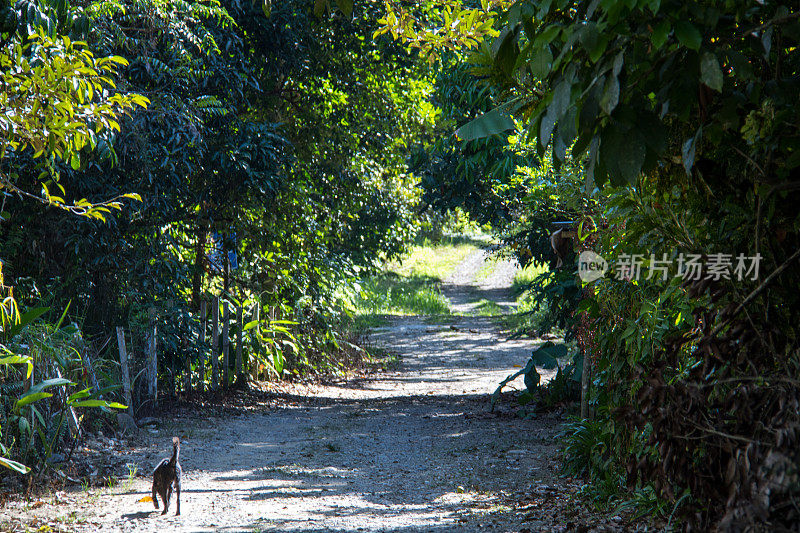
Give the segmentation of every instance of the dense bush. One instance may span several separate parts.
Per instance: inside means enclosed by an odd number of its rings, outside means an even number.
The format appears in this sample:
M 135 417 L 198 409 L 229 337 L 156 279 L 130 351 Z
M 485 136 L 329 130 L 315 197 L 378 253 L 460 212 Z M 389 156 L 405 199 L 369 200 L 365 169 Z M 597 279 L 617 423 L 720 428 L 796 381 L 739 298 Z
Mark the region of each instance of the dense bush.
M 429 17 L 460 21 L 434 33 L 400 3 L 389 3 L 382 31 L 425 51 L 478 48 L 471 58 L 491 59 L 485 82 L 492 86 L 494 108 L 461 127 L 457 134 L 467 141 L 490 136 L 502 139 L 515 129 L 543 160 L 552 153 L 552 172 L 537 180 L 558 201 L 583 198 L 564 213 L 590 238 L 575 249 L 593 248 L 618 268 L 626 256 L 642 254 L 644 273 L 665 255 L 674 264 L 666 279 L 609 275 L 565 302 L 562 312 L 595 362 L 594 394 L 595 420 L 581 423 L 566 438 L 567 463 L 575 471 L 587 471 L 606 502 L 625 497 L 624 484 L 633 490 L 628 497 L 658 514 L 668 511 L 688 528 L 737 530 L 758 525 L 766 530 L 797 527 L 800 487 L 797 452 L 800 345 L 797 328 L 800 237 L 797 214 L 800 122 L 797 112 L 800 27 L 797 5 L 784 1 L 744 2 L 575 1 L 571 2 L 491 1 L 476 9 L 453 2 L 425 2 Z M 551 218 L 535 221 L 540 203 L 530 202 L 515 217 L 534 220 L 529 239 L 507 239 L 521 259 L 545 245 Z M 674 268 L 682 254 L 695 254 L 703 262 L 731 260 L 729 276 L 705 270 L 696 281 Z M 477 186 L 464 192 L 465 199 L 474 192 L 493 205 L 500 185 L 527 171 L 496 177 L 478 169 Z M 761 272 L 738 279 L 734 274 L 738 256 L 760 257 Z M 555 276 L 545 289 L 564 296 L 566 277 L 575 279 L 569 265 L 563 280 Z M 520 203 L 530 198 L 530 186 L 511 192 Z M 580 186 L 569 166 L 578 164 Z

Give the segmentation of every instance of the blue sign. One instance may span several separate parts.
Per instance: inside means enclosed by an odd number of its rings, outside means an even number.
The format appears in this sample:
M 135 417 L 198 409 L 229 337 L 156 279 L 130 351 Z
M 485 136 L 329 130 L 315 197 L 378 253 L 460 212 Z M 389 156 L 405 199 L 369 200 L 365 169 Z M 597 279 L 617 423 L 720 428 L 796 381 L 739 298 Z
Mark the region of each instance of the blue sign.
M 223 244 L 224 236 L 217 232 L 213 232 L 211 235 L 211 248 L 207 256 L 209 262 L 215 267 L 220 270 L 224 270 L 223 249 Z M 228 258 L 229 270 L 235 270 L 238 266 L 238 260 L 236 250 L 232 249 L 227 252 Z M 236 243 L 236 238 L 235 233 L 232 233 L 229 240 L 233 242 L 235 249 Z

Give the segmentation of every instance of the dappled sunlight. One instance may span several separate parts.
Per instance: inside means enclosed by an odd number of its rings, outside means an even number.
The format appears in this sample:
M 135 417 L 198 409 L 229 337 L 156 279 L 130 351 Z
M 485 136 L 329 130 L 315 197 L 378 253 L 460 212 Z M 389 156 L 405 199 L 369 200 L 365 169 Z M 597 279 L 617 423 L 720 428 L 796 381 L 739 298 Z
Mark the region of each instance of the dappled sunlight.
M 442 324 L 417 316 L 385 316 L 388 325 L 375 327 L 367 344 L 398 356 L 398 363 L 375 378 L 359 376 L 269 393 L 282 409 L 257 411 L 241 417 L 208 416 L 202 424 L 184 431 L 181 461 L 183 466 L 182 517 L 160 517 L 140 500 L 150 490 L 145 479 L 137 479 L 128 493 L 112 493 L 121 512 L 114 527 L 136 522 L 138 528 L 158 529 L 161 524 L 182 531 L 210 528 L 220 531 L 339 531 L 434 532 L 458 531 L 462 526 L 479 527 L 482 521 L 518 522 L 518 517 L 503 495 L 509 479 L 550 480 L 558 416 L 534 420 L 519 419 L 508 405 L 492 413 L 489 398 L 499 382 L 526 362 L 531 352 L 542 341 L 505 338 L 491 318 L 483 316 L 456 316 Z M 483 252 L 469 257 L 471 275 L 462 268 L 463 286 L 451 280 L 442 287 L 448 298 L 463 289 L 470 299 L 483 290 L 468 280 L 484 257 Z M 501 283 L 488 276 L 482 281 L 498 285 L 487 289 L 493 297 L 507 297 L 511 276 L 505 274 Z M 172 426 L 150 428 L 154 436 L 173 432 Z M 521 377 L 508 385 L 510 391 L 524 389 Z M 554 374 L 544 371 L 541 376 L 545 382 Z M 494 262 L 492 272 L 497 273 L 502 263 Z M 153 461 L 150 453 L 143 464 Z

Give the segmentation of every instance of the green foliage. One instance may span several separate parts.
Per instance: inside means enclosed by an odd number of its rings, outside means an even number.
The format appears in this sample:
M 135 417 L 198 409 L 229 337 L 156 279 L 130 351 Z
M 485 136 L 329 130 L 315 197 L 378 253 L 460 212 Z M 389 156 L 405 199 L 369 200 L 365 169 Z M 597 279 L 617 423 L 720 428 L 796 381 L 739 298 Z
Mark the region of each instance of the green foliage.
M 450 311 L 447 299 L 441 293 L 434 279 L 419 276 L 401 277 L 393 273 L 387 273 L 375 276 L 356 286 L 357 293 L 354 299 L 353 305 L 356 315 L 376 315 L 399 314 L 426 315 L 449 315 Z
M 455 135 L 459 140 L 469 141 L 487 137 L 505 132 L 514 128 L 515 124 L 511 118 L 499 109 L 496 108 L 485 113 L 456 130 Z
M 84 408 L 123 409 L 128 407 L 115 401 L 101 398 L 118 387 L 112 386 L 100 388 L 99 383 L 90 384 L 79 350 L 84 349 L 78 329 L 71 325 L 62 327 L 63 315 L 57 324 L 51 325 L 38 320 L 48 309 L 33 309 L 21 315 L 13 330 L 3 332 L 0 347 L 0 393 L 0 465 L 25 475 L 32 470 L 26 464 L 33 464 L 37 473 L 41 472 L 50 458 L 68 437 L 66 433 L 67 419 L 75 410 Z M 57 376 L 33 382 L 34 361 L 38 369 L 55 368 Z M 25 365 L 25 371 L 20 371 L 20 365 Z M 22 388 L 27 381 L 27 389 Z
M 598 232 L 583 244 L 611 260 L 623 253 L 676 260 L 681 253 L 761 256 L 761 265 L 774 274 L 752 279 L 682 280 L 673 269 L 666 280 L 599 280 L 593 294 L 570 282 L 571 267 L 541 287 L 558 298 L 568 335 L 576 325 L 597 366 L 593 400 L 598 420 L 592 430 L 573 433 L 567 454 L 587 458 L 587 446 L 603 442 L 602 462 L 585 462 L 602 499 L 628 488 L 655 513 L 670 508 L 693 528 L 734 530 L 769 521 L 775 527 L 790 527 L 796 520 L 797 485 L 783 481 L 796 474 L 797 441 L 774 437 L 798 428 L 797 405 L 800 389 L 792 379 L 798 368 L 797 292 L 799 227 L 797 214 L 800 131 L 797 114 L 800 23 L 795 5 L 787 2 L 518 2 L 509 7 L 489 32 L 482 30 L 495 14 L 477 13 L 474 24 L 462 31 L 458 25 L 434 37 L 410 24 L 385 19 L 384 26 L 419 47 L 444 49 L 483 39 L 473 60 L 492 59 L 484 73 L 495 92 L 494 107 L 513 113 L 522 131 L 520 148 L 533 150 L 543 161 L 552 153 L 552 176 L 563 184 L 554 186 L 540 171 L 538 183 L 567 219 Z M 536 191 L 532 199 L 513 190 L 506 202 L 527 202 L 518 219 L 527 219 L 522 231 L 506 239 L 513 252 L 537 259 L 552 219 L 538 216 L 547 198 Z M 456 1 L 441 10 L 455 21 L 470 11 Z M 494 189 L 475 188 L 475 204 L 495 202 Z M 780 485 L 767 502 L 754 487 Z
M 487 61 L 482 57 L 472 62 L 450 56 L 437 80 L 437 89 L 433 100 L 442 108 L 441 135 L 428 145 L 421 145 L 412 157 L 411 168 L 419 176 L 424 193 L 422 199 L 426 206 L 440 212 L 461 208 L 482 225 L 488 223 L 501 227 L 515 215 L 517 205 L 515 198 L 522 194 L 525 184 L 516 173 L 519 166 L 534 166 L 538 158 L 512 148 L 507 130 L 514 129 L 515 125 L 505 112 L 494 109 L 498 94 L 482 79 L 476 79 L 472 73 Z M 477 114 L 481 115 L 478 119 L 470 120 Z M 459 126 L 454 136 L 453 129 Z
M 266 320 L 261 323 L 253 321 L 244 326 L 244 331 L 251 330 L 250 336 L 251 346 L 251 355 L 259 369 L 259 373 L 265 373 L 269 375 L 264 377 L 282 378 L 286 369 L 287 354 L 298 354 L 303 352 L 290 328 L 298 323 L 292 321 L 278 320 Z
M 557 168 L 548 154 L 538 167 L 517 169 L 524 187 L 519 191 L 525 195 L 518 200 L 520 207 L 513 222 L 506 227 L 502 239 L 505 254 L 511 255 L 524 267 L 534 264 L 547 265 L 547 269 L 538 270 L 538 275 L 529 275 L 526 285 L 516 282 L 516 291 L 525 290 L 522 303 L 514 320 L 517 335 L 539 336 L 555 330 L 565 333 L 565 341 L 575 336 L 576 310 L 581 298 L 581 287 L 575 275 L 576 265 L 576 255 L 571 245 L 559 264 L 558 258 L 553 251 L 551 238 L 556 222 L 583 221 L 590 227 L 592 218 L 597 216 L 601 209 L 597 199 L 587 198 L 583 190 L 582 164 L 574 161 L 569 161 Z M 518 141 L 514 148 L 521 151 L 529 151 L 536 148 Z
M 198 305 L 216 295 L 251 312 L 259 304 L 263 316 L 244 327 L 246 373 L 257 379 L 278 379 L 333 372 L 363 364 L 370 357 L 341 332 L 334 290 L 400 253 L 414 237 L 418 196 L 405 162 L 412 140 L 429 133 L 436 111 L 427 101 L 430 83 L 428 66 L 385 39 L 369 40 L 376 12 L 348 2 L 316 2 L 314 14 L 307 2 L 169 2 L 154 0 L 66 2 L 63 9 L 51 9 L 50 2 L 16 2 L 17 42 L 30 40 L 30 27 L 47 26 L 47 38 L 63 45 L 66 34 L 83 58 L 124 57 L 126 62 L 103 63 L 103 92 L 93 85 L 84 103 L 98 109 L 104 94 L 145 95 L 151 104 L 119 112 L 114 124 L 86 121 L 88 145 L 74 147 L 76 156 L 47 159 L 64 190 L 48 184 L 49 192 L 70 204 L 69 196 L 120 200 L 129 189 L 141 194 L 142 204 L 106 217 L 106 226 L 91 220 L 67 220 L 53 210 L 32 208 L 11 194 L 3 197 L 0 245 L 8 284 L 13 284 L 23 306 L 75 304 L 67 319 L 80 321 L 89 342 L 29 327 L 18 335 L 36 338 L 26 344 L 37 351 L 36 376 L 53 360 L 63 376 L 78 385 L 60 384 L 23 395 L 21 370 L 10 371 L 2 377 L 3 465 L 21 469 L 24 462 L 40 472 L 54 449 L 69 446 L 63 408 L 114 407 L 111 392 L 88 388 L 76 357 L 94 340 L 123 324 L 127 334 L 136 408 L 141 406 L 145 383 L 138 371 L 152 307 L 158 316 L 159 391 L 175 391 L 188 364 L 195 376 L 205 363 L 204 381 L 210 380 L 209 347 L 202 339 Z M 29 143 L 3 156 L 0 173 L 14 169 L 13 185 L 21 192 L 41 189 L 41 160 Z M 119 382 L 114 353 L 103 351 L 92 358 L 102 384 Z M 13 297 L 3 309 L 3 331 L 8 331 L 19 317 Z M 18 67 L 38 49 L 23 45 L 13 64 Z M 10 355 L 3 364 L 24 367 L 29 360 Z M 236 254 L 238 269 L 224 263 L 229 251 Z
M 495 317 L 502 316 L 504 308 L 492 300 L 482 298 L 476 303 L 473 313 L 479 316 L 484 316 Z
M 604 424 L 597 420 L 581 420 L 565 424 L 563 429 L 564 443 L 564 455 L 565 459 L 562 465 L 566 474 L 578 476 L 587 474 L 592 475 L 601 472 L 605 468 L 614 466 L 610 461 L 610 434 Z
M 562 468 L 565 474 L 586 477 L 590 482 L 584 489 L 588 496 L 601 508 L 607 508 L 620 502 L 620 486 L 624 484 L 625 476 L 614 457 L 612 439 L 613 433 L 604 420 L 578 420 L 564 424 L 562 432 L 563 458 Z
M 115 198 L 131 189 L 141 196 L 141 204 L 116 214 L 106 226 L 85 219 L 65 224 L 57 213 L 25 208 L 16 197 L 7 196 L 5 206 L 15 223 L 0 225 L 0 253 L 23 305 L 56 305 L 73 300 L 72 316 L 81 316 L 87 336 L 104 335 L 120 323 L 130 330 L 134 348 L 141 346 L 151 307 L 158 313 L 159 376 L 172 391 L 188 359 L 191 368 L 208 359 L 209 351 L 200 338 L 199 304 L 213 295 L 274 311 L 272 319 L 294 321 L 290 336 L 276 331 L 276 349 L 266 323 L 249 332 L 254 374 L 273 377 L 292 371 L 314 371 L 315 361 L 328 365 L 323 352 L 340 353 L 343 339 L 330 332 L 341 314 L 334 295 L 336 288 L 377 269 L 381 262 L 400 253 L 414 237 L 418 196 L 405 162 L 412 140 L 430 133 L 437 110 L 426 100 L 431 86 L 429 66 L 386 39 L 368 39 L 379 7 L 319 1 L 316 15 L 306 1 L 272 2 L 169 2 L 158 0 L 103 0 L 66 6 L 62 13 L 43 2 L 29 13 L 15 12 L 20 41 L 28 37 L 25 21 L 51 19 L 51 38 L 62 43 L 65 33 L 88 44 L 79 50 L 95 57 L 124 57 L 128 63 L 107 63 L 117 69 L 104 75 L 123 95 L 141 94 L 151 102 L 146 108 L 138 106 L 117 121 L 119 129 L 104 128 L 97 134 L 95 150 L 81 149 L 78 160 L 52 161 L 71 195 Z M 15 186 L 24 191 L 40 188 L 38 164 L 31 147 L 12 153 L 4 163 L 16 169 Z M 224 258 L 235 253 L 239 268 L 227 268 Z
M 0 187 L 49 205 L 53 205 L 77 214 L 102 220 L 111 209 L 121 209 L 123 198 L 141 199 L 138 194 L 126 193 L 100 203 L 92 203 L 84 198 L 70 204 L 64 198 L 65 191 L 54 163 L 59 160 L 78 170 L 81 165 L 81 152 L 95 149 L 104 133 L 119 129 L 118 118 L 136 106 L 146 106 L 148 99 L 136 94 L 106 94 L 115 88 L 113 79 L 120 65 L 127 65 L 127 61 L 119 56 L 95 58 L 81 42 L 73 41 L 67 36 L 52 37 L 42 33 L 30 33 L 22 39 L 15 35 L 0 48 L 0 84 L 4 89 L 0 95 L 0 164 L 10 153 L 23 151 L 29 147 L 40 169 L 41 195 L 26 191 L 15 185 L 20 176 L 15 172 L 0 173 Z
M 548 408 L 554 405 L 574 398 L 581 378 L 582 362 L 582 357 L 577 354 L 570 354 L 566 345 L 547 342 L 533 350 L 530 358 L 522 369 L 502 380 L 491 396 L 492 409 L 501 395 L 503 387 L 520 376 L 524 376 L 524 383 L 526 388 L 518 397 L 519 402 L 523 405 L 536 401 L 539 408 Z M 541 384 L 541 374 L 537 371 L 537 367 L 548 370 L 557 369 L 556 375 L 545 384 Z
M 381 27 L 375 32 L 375 36 L 391 33 L 394 38 L 402 41 L 412 48 L 418 48 L 422 55 L 435 59 L 442 49 L 457 50 L 476 47 L 487 37 L 502 37 L 495 27 L 496 8 L 505 9 L 512 3 L 508 0 L 482 0 L 479 8 L 470 4 L 465 5 L 461 0 L 451 1 L 432 0 L 414 4 L 418 11 L 413 11 L 400 2 L 386 2 L 387 13 L 378 21 Z M 420 18 L 419 9 L 425 15 Z

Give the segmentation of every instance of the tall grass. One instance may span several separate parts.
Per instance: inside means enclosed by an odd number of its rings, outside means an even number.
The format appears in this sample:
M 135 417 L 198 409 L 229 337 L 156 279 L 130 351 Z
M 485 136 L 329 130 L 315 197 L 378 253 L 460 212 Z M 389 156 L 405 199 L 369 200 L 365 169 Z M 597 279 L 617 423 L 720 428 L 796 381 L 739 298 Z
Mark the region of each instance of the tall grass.
M 498 317 L 504 315 L 504 309 L 495 302 L 484 298 L 482 298 L 477 303 L 474 310 L 470 313 L 473 315 L 491 317 Z
M 450 275 L 459 263 L 472 253 L 478 250 L 484 242 L 477 238 L 455 238 L 444 238 L 441 243 L 432 243 L 428 241 L 412 246 L 408 254 L 399 260 L 387 264 L 387 271 L 406 277 L 421 277 L 428 278 L 433 281 L 442 281 Z
M 504 326 L 516 334 L 535 334 L 543 320 L 545 309 L 543 302 L 537 302 L 531 287 L 533 281 L 539 276 L 549 271 L 549 266 L 545 264 L 534 264 L 522 269 L 518 270 L 512 283 L 512 290 L 516 297 L 516 312 L 503 317 Z
M 361 289 L 355 298 L 353 303 L 357 315 L 380 315 L 387 314 L 426 315 L 449 314 L 450 310 L 447 299 L 441 294 L 436 281 L 430 278 L 420 276 L 404 277 L 392 272 L 388 272 L 368 279 L 361 285 Z
M 450 315 L 449 301 L 440 291 L 440 283 L 450 275 L 459 263 L 472 253 L 480 249 L 484 242 L 480 237 L 466 236 L 459 236 L 444 239 L 437 243 L 425 240 L 413 246 L 405 256 L 388 264 L 383 272 L 363 280 L 359 284 L 340 292 L 340 300 L 353 316 L 357 326 L 375 326 L 381 323 L 381 315 Z
M 544 264 L 532 264 L 523 269 L 518 270 L 515 275 L 512 285 L 512 289 L 515 295 L 517 295 L 518 299 L 524 297 L 534 279 L 544 273 L 549 271 L 548 265 Z

